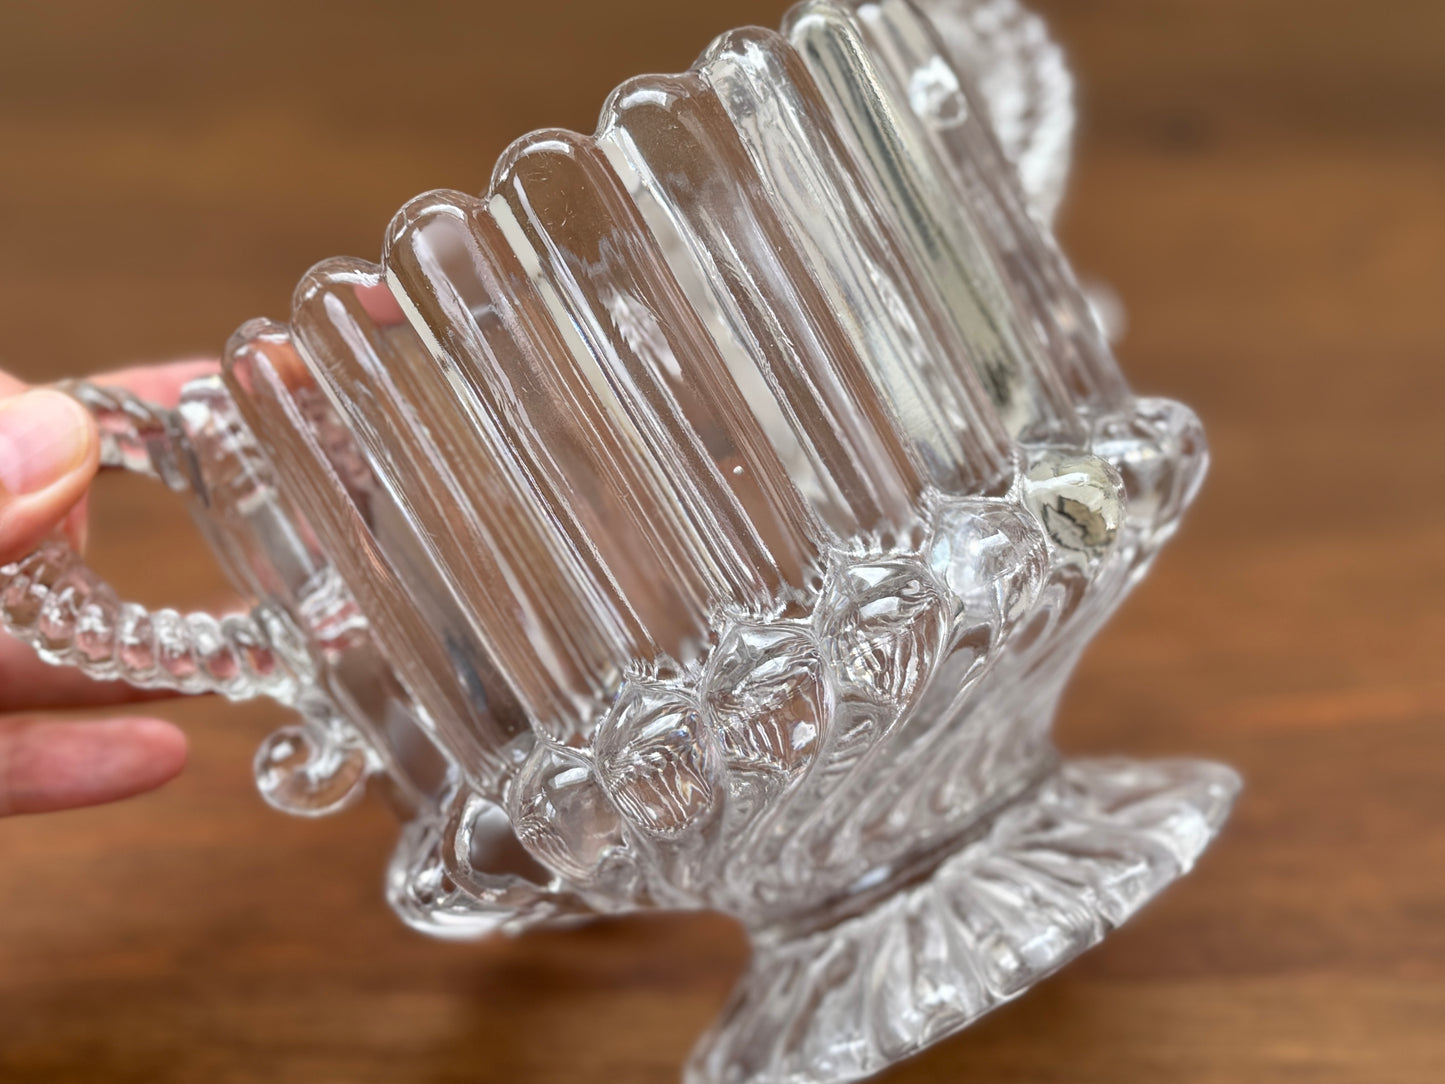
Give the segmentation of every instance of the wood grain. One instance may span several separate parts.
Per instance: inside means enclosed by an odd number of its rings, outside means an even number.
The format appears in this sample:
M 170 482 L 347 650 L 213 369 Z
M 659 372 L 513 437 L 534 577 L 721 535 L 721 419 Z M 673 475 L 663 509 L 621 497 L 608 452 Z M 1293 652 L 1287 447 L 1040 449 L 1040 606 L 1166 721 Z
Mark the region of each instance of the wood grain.
M 1080 268 L 1114 284 L 1132 316 L 1122 358 L 1137 388 L 1190 401 L 1209 424 L 1217 465 L 1200 504 L 1152 577 L 1089 654 L 1062 711 L 1066 750 L 1205 754 L 1239 766 L 1249 788 L 1226 835 L 1195 874 L 1100 948 L 1025 998 L 891 1074 L 888 1081 L 1419 1084 L 1445 1079 L 1445 477 L 1445 6 L 1434 0 L 1051 0 L 1045 5 L 1084 82 L 1086 118 L 1064 237 Z M 775 25 L 783 5 L 772 0 L 479 3 L 96 3 L 7 4 L 0 13 L 0 366 L 35 379 L 216 350 L 245 317 L 286 312 L 289 289 L 310 262 L 337 253 L 374 256 L 390 213 L 424 188 L 483 188 L 495 156 L 514 135 L 543 124 L 588 128 L 607 89 L 633 72 L 683 68 L 714 32 L 750 21 Z M 0 1080 L 101 1082 L 669 1081 L 742 965 L 742 939 L 722 920 L 669 916 L 477 945 L 434 944 L 404 931 L 383 906 L 379 877 L 397 829 L 379 807 L 312 824 L 268 813 L 250 787 L 249 753 L 275 719 L 266 709 L 195 702 L 170 709 L 195 739 L 190 771 L 163 793 L 113 808 L 0 822 Z M 139 483 L 98 493 L 95 551 L 103 570 L 147 602 L 200 603 L 220 586 L 177 507 Z

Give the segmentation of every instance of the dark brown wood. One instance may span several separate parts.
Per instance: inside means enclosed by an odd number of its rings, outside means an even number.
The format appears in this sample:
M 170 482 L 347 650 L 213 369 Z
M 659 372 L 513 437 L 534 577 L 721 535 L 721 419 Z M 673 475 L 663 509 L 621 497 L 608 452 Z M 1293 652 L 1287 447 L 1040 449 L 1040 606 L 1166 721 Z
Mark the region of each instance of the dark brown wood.
M 1030 995 L 888 1076 L 891 1081 L 1424 1084 L 1445 1079 L 1445 476 L 1445 7 L 1436 0 L 1051 0 L 1046 6 L 1081 75 L 1086 118 L 1064 236 L 1081 269 L 1115 284 L 1132 317 L 1122 356 L 1136 387 L 1192 402 L 1209 424 L 1217 465 L 1199 506 L 1152 576 L 1090 653 L 1062 711 L 1066 750 L 1206 754 L 1239 766 L 1249 788 L 1226 835 L 1193 875 L 1101 947 Z M 531 126 L 589 127 L 605 92 L 632 72 L 683 68 L 714 32 L 749 21 L 775 24 L 783 5 L 772 0 L 495 3 L 96 2 L 0 8 L 0 366 L 35 379 L 219 349 L 230 329 L 252 314 L 284 314 L 291 285 L 310 262 L 335 253 L 375 256 L 389 215 L 409 196 L 433 186 L 480 190 L 501 147 Z M 276 718 L 265 708 L 196 702 L 168 709 L 195 738 L 190 771 L 163 793 L 112 808 L 0 822 L 0 1080 L 112 1082 L 669 1081 L 742 965 L 743 940 L 721 919 L 674 916 L 476 945 L 434 944 L 404 930 L 384 908 L 379 880 L 396 828 L 379 807 L 312 824 L 268 813 L 250 787 L 249 753 Z M 150 602 L 200 603 L 220 588 L 214 569 L 169 499 L 137 483 L 99 493 L 94 550 L 103 569 Z

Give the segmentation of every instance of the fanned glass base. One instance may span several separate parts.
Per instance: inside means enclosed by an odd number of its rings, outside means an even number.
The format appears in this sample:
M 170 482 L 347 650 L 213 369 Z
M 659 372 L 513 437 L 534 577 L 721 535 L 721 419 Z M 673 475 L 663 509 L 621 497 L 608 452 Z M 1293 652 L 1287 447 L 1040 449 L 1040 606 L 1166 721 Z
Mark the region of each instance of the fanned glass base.
M 1025 990 L 1092 946 L 1175 879 L 1186 873 L 1225 822 L 1240 784 L 1234 771 L 1203 761 L 1072 760 L 995 817 L 986 834 L 963 845 L 924 878 L 829 927 L 799 934 L 771 931 L 755 935 L 753 959 L 720 1021 L 700 1042 L 686 1070 L 686 1084 L 836 1084 L 869 1076 L 967 1025 Z

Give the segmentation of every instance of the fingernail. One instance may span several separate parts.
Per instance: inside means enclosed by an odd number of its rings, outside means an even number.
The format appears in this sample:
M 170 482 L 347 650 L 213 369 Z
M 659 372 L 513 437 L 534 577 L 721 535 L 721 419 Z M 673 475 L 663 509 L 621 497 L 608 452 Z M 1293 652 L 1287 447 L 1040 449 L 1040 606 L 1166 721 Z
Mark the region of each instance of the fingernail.
M 14 495 L 36 493 L 54 484 L 82 465 L 88 455 L 92 438 L 92 426 L 85 408 L 68 395 L 53 390 L 39 389 L 27 392 L 0 404 L 0 488 Z

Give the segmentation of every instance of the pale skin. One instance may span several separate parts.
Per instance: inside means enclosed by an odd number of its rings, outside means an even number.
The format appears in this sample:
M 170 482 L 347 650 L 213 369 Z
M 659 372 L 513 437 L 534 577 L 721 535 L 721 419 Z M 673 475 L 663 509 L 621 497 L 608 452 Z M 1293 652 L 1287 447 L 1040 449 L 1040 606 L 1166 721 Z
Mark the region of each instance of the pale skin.
M 173 724 L 144 714 L 143 705 L 159 698 L 118 683 L 91 681 L 74 670 L 48 667 L 26 646 L 0 632 L 0 816 L 57 811 L 121 800 L 159 787 L 183 770 L 187 749 L 186 737 Z M 63 531 L 75 545 L 84 546 L 84 497 L 98 468 L 98 437 L 87 413 L 67 396 L 51 390 L 35 389 L 0 371 L 0 566 L 24 556 L 52 531 Z M 96 378 L 98 382 L 123 386 L 150 401 L 173 406 L 183 383 L 215 368 L 211 362 L 186 362 L 124 371 Z M 109 718 L 83 721 L 55 718 L 53 713 L 114 708 Z

